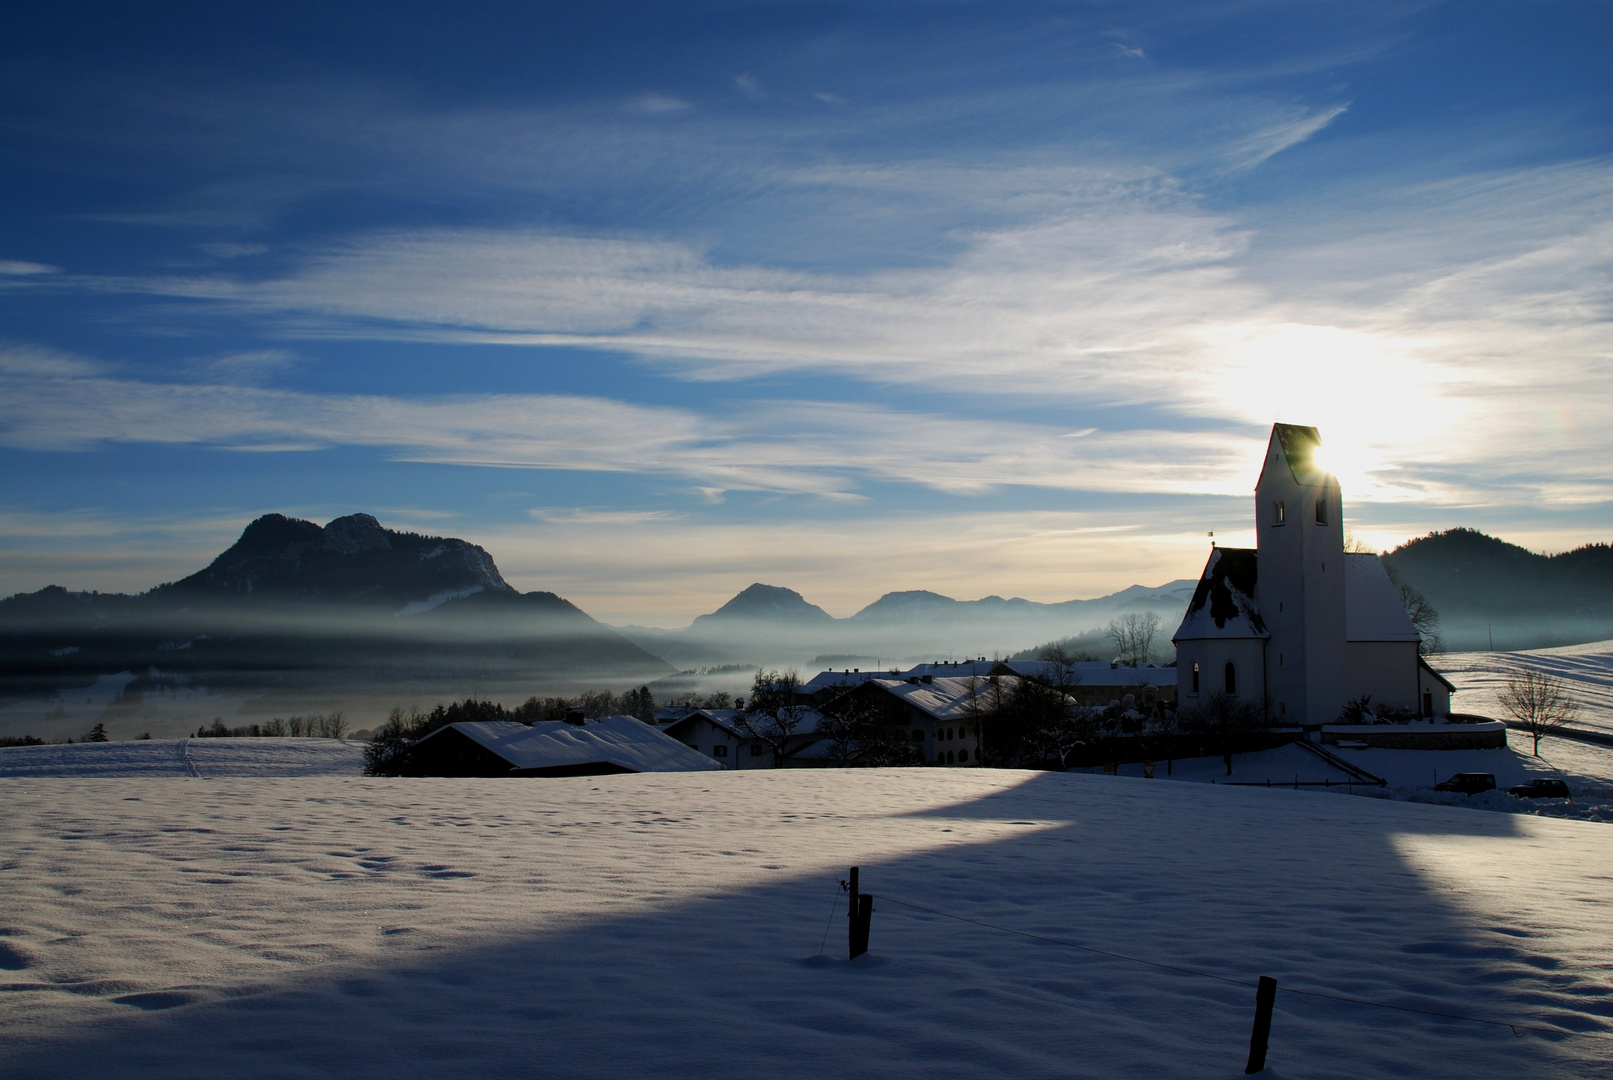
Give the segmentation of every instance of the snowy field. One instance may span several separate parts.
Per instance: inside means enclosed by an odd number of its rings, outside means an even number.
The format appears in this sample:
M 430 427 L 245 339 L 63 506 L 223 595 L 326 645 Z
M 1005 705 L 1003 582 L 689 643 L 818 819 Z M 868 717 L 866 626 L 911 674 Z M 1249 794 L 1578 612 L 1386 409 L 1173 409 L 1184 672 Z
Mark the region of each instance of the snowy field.
M 1155 763 L 1156 779 L 1223 784 L 1299 783 L 1313 785 L 1329 781 L 1339 787 L 1329 789 L 1301 788 L 1314 795 L 1353 795 L 1499 811 L 1613 822 L 1613 748 L 1549 736 L 1542 740 L 1540 757 L 1532 756 L 1532 740 L 1523 732 L 1507 731 L 1509 747 L 1484 750 L 1325 749 L 1388 782 L 1386 788 L 1351 784 L 1349 774 L 1293 744 L 1255 753 L 1235 755 L 1230 777 L 1219 756 L 1175 761 L 1167 778 L 1166 762 Z M 1507 795 L 1505 790 L 1534 776 L 1565 779 L 1573 795 L 1573 799 L 1517 799 Z M 1497 791 L 1474 796 L 1434 791 L 1435 785 L 1459 772 L 1489 772 L 1496 777 Z M 1143 777 L 1143 765 L 1130 762 L 1119 767 L 1120 776 Z M 1098 767 L 1082 772 L 1102 773 Z
M 1283 1077 L 1613 1077 L 1613 1043 L 1602 1037 L 1547 1035 L 1296 995 L 1302 989 L 1564 1031 L 1613 1035 L 1613 829 L 1601 824 L 1312 793 L 1086 775 L 919 769 L 638 775 L 550 780 L 374 780 L 348 777 L 0 778 L 0 1027 L 0 1073 L 7 1077 L 1229 1077 L 1243 1075 L 1256 975 L 1280 980 L 1268 1075 Z M 854 863 L 876 899 L 871 954 L 849 963 L 836 881 Z M 1232 979 L 1233 984 L 1080 951 L 902 907 L 895 900 Z
M 70 744 L 0 748 L 0 778 L 48 777 L 59 778 L 85 777 L 116 778 L 196 777 L 205 779 L 252 776 L 275 777 L 361 775 L 364 763 L 362 742 L 320 738 L 195 738 L 189 739 Z
M 1520 652 L 1479 652 L 1446 654 L 1433 658 L 1433 666 L 1459 688 L 1452 701 L 1452 710 L 1504 719 L 1506 715 L 1495 699 L 1508 680 L 1528 668 L 1558 676 L 1583 710 L 1575 726 L 1613 734 L 1613 640 L 1564 647 Z

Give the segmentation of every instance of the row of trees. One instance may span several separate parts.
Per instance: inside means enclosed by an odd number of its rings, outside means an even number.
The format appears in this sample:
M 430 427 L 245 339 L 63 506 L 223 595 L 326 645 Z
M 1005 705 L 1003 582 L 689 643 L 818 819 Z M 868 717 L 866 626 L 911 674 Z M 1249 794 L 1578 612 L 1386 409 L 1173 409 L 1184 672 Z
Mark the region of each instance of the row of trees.
M 350 725 L 343 711 L 336 711 L 328 714 L 295 715 L 288 718 L 277 717 L 265 722 L 233 726 L 225 725 L 221 718 L 216 718 L 210 726 L 199 727 L 195 734 L 197 738 L 247 737 L 252 738 L 298 737 L 321 738 L 344 738 Z

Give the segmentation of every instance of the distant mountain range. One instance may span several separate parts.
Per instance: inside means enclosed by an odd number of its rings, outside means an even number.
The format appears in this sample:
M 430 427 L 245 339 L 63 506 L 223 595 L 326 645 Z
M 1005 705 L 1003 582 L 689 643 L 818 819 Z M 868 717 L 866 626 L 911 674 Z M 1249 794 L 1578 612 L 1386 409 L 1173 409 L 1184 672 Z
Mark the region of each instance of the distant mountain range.
M 1136 586 L 1100 598 L 1049 603 L 995 596 L 965 602 L 930 591 L 890 592 L 848 618 L 838 620 L 791 589 L 762 584 L 751 585 L 714 612 L 697 617 L 685 630 L 666 630 L 630 626 L 617 629 L 640 645 L 682 667 L 775 660 L 809 666 L 814 657 L 838 663 L 855 658 L 877 663 L 1009 653 L 1045 642 L 1091 632 L 1121 613 L 1152 611 L 1161 615 L 1162 647 L 1168 652 L 1168 638 L 1191 596 L 1197 581 L 1182 579 L 1155 588 Z
M 1613 638 L 1613 547 L 1597 543 L 1555 555 L 1542 555 L 1472 529 L 1455 529 L 1416 539 L 1382 556 L 1393 578 L 1422 592 L 1439 612 L 1445 647 L 1452 650 L 1487 649 L 1490 645 L 1505 650 L 1547 647 Z
M 678 669 L 732 665 L 870 666 L 982 655 L 1007 655 L 1051 641 L 1083 637 L 1101 647 L 1101 628 L 1118 614 L 1152 611 L 1160 615 L 1162 654 L 1196 583 L 1186 578 L 1156 587 L 1136 586 L 1099 598 L 1049 603 L 995 596 L 966 601 L 923 590 L 890 592 L 848 618 L 837 618 L 789 588 L 757 583 L 681 630 L 605 626 L 553 592 L 520 592 L 503 580 L 490 553 L 463 540 L 387 529 L 366 513 L 318 524 L 271 513 L 252 522 L 233 545 L 197 573 L 137 595 L 73 592 L 54 586 L 0 600 L 0 697 L 16 699 L 121 671 L 158 672 L 251 696 L 269 687 L 316 688 L 364 683 L 391 702 L 472 692 L 512 695 L 654 681 Z M 1382 557 L 1394 578 L 1422 592 L 1439 611 L 1448 648 L 1522 648 L 1613 638 L 1613 550 L 1602 543 L 1547 557 L 1475 531 L 1458 529 L 1415 540 Z

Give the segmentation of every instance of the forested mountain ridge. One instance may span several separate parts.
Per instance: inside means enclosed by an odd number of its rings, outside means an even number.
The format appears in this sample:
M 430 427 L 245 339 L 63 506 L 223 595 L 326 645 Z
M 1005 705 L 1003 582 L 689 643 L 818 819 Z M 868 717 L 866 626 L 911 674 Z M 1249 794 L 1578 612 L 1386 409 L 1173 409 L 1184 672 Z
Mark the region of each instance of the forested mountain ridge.
M 1488 648 L 1493 635 L 1495 648 L 1514 649 L 1564 645 L 1613 637 L 1613 547 L 1601 542 L 1554 555 L 1537 553 L 1473 529 L 1461 528 L 1428 534 L 1381 556 L 1392 578 L 1423 593 L 1439 612 L 1445 645 L 1452 650 Z

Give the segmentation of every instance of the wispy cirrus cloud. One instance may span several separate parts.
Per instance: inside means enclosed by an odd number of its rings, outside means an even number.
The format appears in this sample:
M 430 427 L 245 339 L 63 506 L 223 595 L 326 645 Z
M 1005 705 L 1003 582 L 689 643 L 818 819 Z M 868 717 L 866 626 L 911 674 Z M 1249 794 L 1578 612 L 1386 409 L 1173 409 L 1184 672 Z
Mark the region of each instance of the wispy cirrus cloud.
M 0 354 L 0 444 L 18 448 L 74 451 L 119 443 L 198 445 L 231 450 L 278 453 L 341 446 L 377 446 L 400 460 L 481 467 L 668 474 L 713 490 L 768 491 L 834 497 L 853 495 L 862 483 L 895 481 L 958 494 L 980 493 L 1009 485 L 1070 490 L 1188 492 L 1237 490 L 1257 444 L 1238 434 L 1109 431 L 1071 441 L 1061 428 L 1025 423 L 962 419 L 877 405 L 790 401 L 755 402 L 740 415 L 712 415 L 696 409 L 634 405 L 608 399 L 558 395 L 467 395 L 414 398 L 284 391 L 234 383 L 152 383 L 67 357 L 41 365 L 33 353 L 16 350 Z

